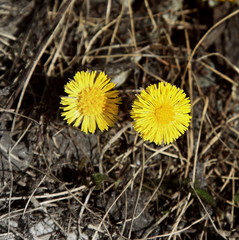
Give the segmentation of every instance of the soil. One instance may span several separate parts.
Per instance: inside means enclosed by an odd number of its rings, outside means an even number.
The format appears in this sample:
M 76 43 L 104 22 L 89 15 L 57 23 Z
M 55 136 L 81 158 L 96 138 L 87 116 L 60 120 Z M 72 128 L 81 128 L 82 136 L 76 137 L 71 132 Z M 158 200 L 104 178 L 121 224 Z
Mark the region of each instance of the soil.
M 0 7 L 0 239 L 65 239 L 69 240 L 108 239 L 120 240 L 127 239 L 206 239 L 239 239 L 239 27 L 239 12 L 238 1 L 130 0 L 43 0 L 0 0 Z M 142 89 L 160 81 L 166 81 L 183 89 L 192 101 L 192 122 L 188 131 L 174 143 L 167 145 L 158 145 L 142 140 L 134 130 L 129 112 L 136 94 Z M 66 123 L 61 117 L 60 96 L 64 95 L 64 85 L 80 70 L 93 70 L 104 71 L 116 84 L 122 98 L 118 122 L 108 131 L 86 134 Z

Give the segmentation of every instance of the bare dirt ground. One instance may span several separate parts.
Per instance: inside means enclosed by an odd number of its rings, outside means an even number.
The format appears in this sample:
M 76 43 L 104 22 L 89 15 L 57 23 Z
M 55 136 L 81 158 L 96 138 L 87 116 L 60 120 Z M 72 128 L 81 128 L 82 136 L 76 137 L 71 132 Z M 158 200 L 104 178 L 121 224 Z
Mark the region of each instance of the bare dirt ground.
M 175 240 L 198 239 L 202 240 L 239 239 L 239 47 L 239 9 L 237 3 L 230 2 L 166 0 L 162 1 L 150 0 L 121 1 L 117 0 L 14 0 L 0 0 L 0 239 L 66 239 L 70 240 L 105 239 L 170 239 Z M 107 132 L 98 132 L 94 135 L 87 135 L 65 123 L 60 115 L 59 103 L 66 83 L 78 70 L 103 70 L 118 86 L 123 102 L 120 108 L 119 121 Z M 172 144 L 160 146 L 142 140 L 133 129 L 129 112 L 131 104 L 139 90 L 159 81 L 166 81 L 181 87 L 190 96 L 192 104 L 192 123 L 187 133 Z

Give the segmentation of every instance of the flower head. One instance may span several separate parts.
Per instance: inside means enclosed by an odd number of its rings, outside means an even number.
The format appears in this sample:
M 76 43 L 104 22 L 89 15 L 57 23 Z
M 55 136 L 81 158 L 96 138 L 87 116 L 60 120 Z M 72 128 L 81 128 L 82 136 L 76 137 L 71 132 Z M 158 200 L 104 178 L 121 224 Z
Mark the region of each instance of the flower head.
M 160 82 L 158 85 L 154 84 L 149 86 L 138 95 L 132 106 L 131 117 L 135 120 L 133 123 L 134 129 L 139 132 L 142 138 L 151 142 L 155 142 L 157 144 L 165 143 L 168 144 L 174 141 L 180 136 L 187 130 L 190 123 L 191 116 L 190 115 L 190 108 L 191 106 L 189 98 L 186 95 L 183 90 L 176 87 L 168 83 Z
M 111 82 L 107 75 L 103 72 L 95 72 L 97 71 L 87 72 L 82 71 L 76 73 L 73 80 L 69 81 L 65 86 L 65 92 L 69 95 L 67 96 L 61 97 L 61 102 L 63 111 L 61 114 L 67 122 L 69 124 L 73 124 L 73 126 L 78 127 L 81 125 L 81 130 L 86 133 L 94 133 L 97 127 L 102 131 L 107 130 L 109 126 L 113 126 L 118 114 L 118 105 L 122 101 L 117 90 L 111 90 L 116 85 Z

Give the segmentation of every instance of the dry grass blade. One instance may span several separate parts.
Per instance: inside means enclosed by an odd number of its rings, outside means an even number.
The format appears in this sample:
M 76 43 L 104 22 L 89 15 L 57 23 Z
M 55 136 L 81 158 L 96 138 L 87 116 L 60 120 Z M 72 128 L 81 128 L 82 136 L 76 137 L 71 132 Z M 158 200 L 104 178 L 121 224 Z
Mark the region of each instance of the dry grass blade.
M 186 73 L 191 67 L 192 60 L 196 52 L 200 46 L 209 34 L 216 28 L 221 24 L 223 23 L 234 16 L 238 14 L 239 14 L 239 10 L 237 10 L 235 11 L 230 14 L 229 14 L 225 17 L 212 26 L 204 35 L 197 44 L 194 48 L 191 54 L 190 55 L 186 69 L 184 73 L 184 78 L 185 80 Z
M 87 57 L 88 51 L 89 53 L 93 45 L 99 36 L 105 32 L 110 26 L 114 25 L 117 21 L 117 19 L 114 19 L 114 20 L 107 24 L 98 31 L 91 40 L 88 45 L 85 51 L 85 55 L 82 60 L 82 65 L 84 65 L 86 63 L 88 56 Z
M 195 152 L 194 161 L 193 170 L 192 183 L 194 184 L 196 179 L 197 163 L 199 159 L 198 158 L 198 154 L 200 142 L 200 140 L 202 129 L 206 115 L 206 114 L 207 111 L 208 107 L 209 102 L 207 97 L 205 100 L 205 103 L 201 118 L 201 123 L 198 135 L 198 139 L 197 139 Z
M 0 204 L 0 239 L 101 239 L 117 240 L 121 239 L 218 240 L 218 238 L 237 239 L 239 235 L 239 176 L 239 111 L 238 42 L 235 36 L 239 35 L 239 11 L 236 3 L 222 1 L 209 7 L 209 1 L 181 1 L 174 0 L 154 1 L 150 0 L 136 1 L 131 0 L 107 1 L 98 0 L 30 1 L 25 0 L 5 1 L 0 6 Z M 86 134 L 78 128 L 68 125 L 61 116 L 62 110 L 59 106 L 67 82 L 77 71 L 103 71 L 116 83 L 121 99 L 117 123 L 108 131 Z M 191 125 L 187 132 L 170 145 L 160 145 L 145 141 L 132 125 L 131 110 L 137 94 L 150 85 L 165 81 L 182 89 L 191 100 Z M 97 89 L 96 96 L 90 96 L 87 100 L 75 105 L 73 113 L 89 102 L 98 111 Z M 142 120 L 142 127 L 149 131 L 152 125 Z M 145 108 L 139 115 L 147 113 L 149 101 L 145 101 Z M 77 92 L 75 98 L 82 98 Z
M 196 195 L 199 201 L 203 208 L 206 213 L 207 216 L 210 220 L 212 224 L 212 226 L 213 226 L 215 230 L 218 234 L 219 235 L 225 239 L 227 239 L 226 237 L 222 235 L 220 231 L 219 232 L 215 224 L 214 223 L 214 222 L 209 213 L 207 209 L 200 198 L 195 190 L 193 185 L 191 183 L 191 186 L 194 191 L 194 192 Z
M 43 39 L 41 43 L 38 48 L 38 49 L 35 55 L 32 60 L 31 64 L 30 64 L 20 80 L 19 81 L 24 83 L 19 99 L 18 104 L 16 110 L 16 114 L 18 114 L 20 107 L 22 103 L 23 97 L 32 75 L 37 65 L 45 50 L 52 40 L 61 22 L 62 22 L 65 15 L 70 6 L 74 3 L 75 0 L 67 0 L 62 6 L 58 12 L 52 24 L 52 28 L 51 29 Z M 11 132 L 12 131 L 14 131 L 16 119 L 16 116 L 13 121 L 12 128 Z
M 144 239 L 150 240 L 159 239 L 164 237 L 168 237 L 174 235 L 172 236 L 178 235 L 182 233 L 187 231 L 188 230 L 192 228 L 192 226 L 193 226 L 199 223 L 204 220 L 206 216 L 204 216 L 194 222 L 188 226 L 184 228 L 174 232 L 175 233 L 167 233 L 163 234 L 150 237 Z M 138 240 L 144 240 L 142 239 L 135 239 Z
M 237 86 L 239 84 L 232 79 L 226 75 L 220 72 L 207 64 L 203 63 L 205 62 L 199 61 L 199 63 L 216 74 L 232 84 Z
M 142 170 L 141 174 L 140 185 L 138 191 L 137 197 L 135 202 L 134 205 L 133 213 L 131 223 L 129 232 L 128 237 L 130 240 L 132 232 L 132 228 L 133 226 L 136 213 L 136 209 L 137 209 L 140 198 L 140 194 L 142 190 L 143 183 L 144 177 L 145 160 L 145 153 L 144 148 L 143 146 L 142 153 Z
M 132 123 L 128 124 L 125 126 L 113 136 L 110 140 L 104 147 L 102 150 L 100 158 L 101 161 L 103 159 L 104 155 L 106 152 L 115 141 L 119 138 L 120 138 L 121 135 L 130 127 L 131 127 L 132 124 L 130 124 Z
M 34 70 L 39 60 L 43 54 L 46 48 L 51 41 L 61 21 L 62 21 L 65 14 L 70 5 L 75 1 L 72 0 L 68 0 L 70 1 L 65 2 L 62 7 L 59 11 L 53 23 L 51 31 L 45 37 L 39 47 L 37 52 L 34 57 L 31 64 L 30 65 L 23 76 L 21 81 L 19 81 L 24 83 L 22 92 L 21 93 L 17 106 L 16 110 L 16 114 L 13 120 L 12 125 L 11 132 L 13 132 L 15 127 L 16 119 L 16 117 L 18 113 L 27 87 Z M 11 201 L 12 191 L 11 189 L 9 196 L 10 200 L 9 199 L 8 211 L 10 215 L 11 207 Z M 12 172 L 12 166 L 10 154 L 8 158 L 10 171 Z M 12 190 L 13 181 L 13 177 L 11 177 L 11 188 Z M 8 225 L 8 234 L 10 231 L 10 225 Z
M 213 145 L 219 140 L 222 134 L 222 132 L 220 132 L 214 136 L 210 141 L 207 146 L 203 149 L 202 150 L 200 153 L 200 159 L 212 146 Z
M 152 11 L 150 8 L 148 1 L 149 0 L 144 0 L 144 2 L 148 12 L 150 18 L 153 26 L 153 30 L 154 32 L 157 28 L 157 25 L 155 21 L 153 16 Z
M 208 58 L 212 56 L 216 56 L 221 58 L 222 59 L 230 66 L 239 74 L 239 68 L 228 59 L 226 57 L 219 53 L 209 53 L 211 54 L 207 54 L 197 59 L 196 60 L 196 61 L 200 61 L 206 58 Z M 238 84 L 236 83 L 234 82 L 234 84 Z

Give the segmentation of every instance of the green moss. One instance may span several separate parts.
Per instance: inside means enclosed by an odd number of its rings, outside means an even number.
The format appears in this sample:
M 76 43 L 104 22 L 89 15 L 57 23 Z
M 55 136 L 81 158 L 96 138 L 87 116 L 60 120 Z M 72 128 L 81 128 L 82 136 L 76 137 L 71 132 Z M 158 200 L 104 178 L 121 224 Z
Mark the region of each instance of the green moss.
M 195 188 L 195 191 L 199 197 L 201 199 L 205 201 L 212 206 L 214 206 L 215 208 L 216 204 L 216 203 L 212 196 L 211 196 L 209 192 L 208 192 L 204 189 L 199 188 Z
M 238 190 L 234 196 L 234 202 L 237 204 L 239 201 L 239 192 Z
M 92 173 L 92 178 L 94 185 L 95 183 L 96 189 L 100 189 L 102 187 L 102 183 L 110 178 L 107 176 L 107 175 L 99 173 L 94 173 L 93 175 Z

